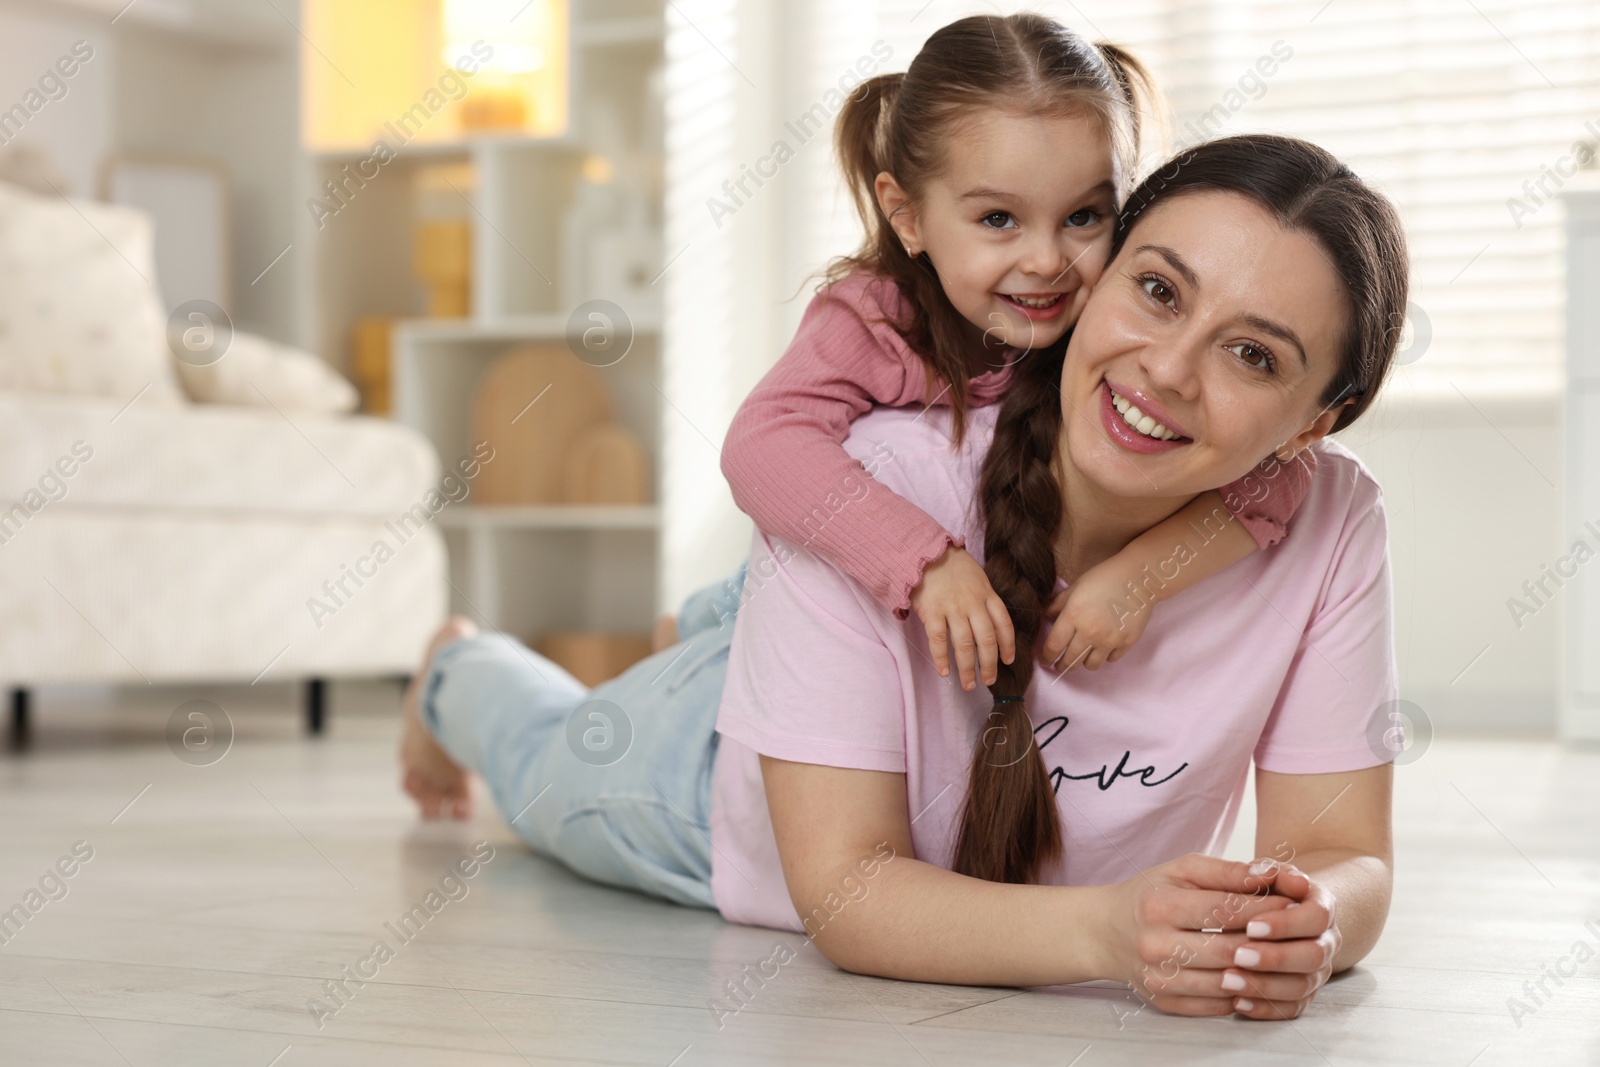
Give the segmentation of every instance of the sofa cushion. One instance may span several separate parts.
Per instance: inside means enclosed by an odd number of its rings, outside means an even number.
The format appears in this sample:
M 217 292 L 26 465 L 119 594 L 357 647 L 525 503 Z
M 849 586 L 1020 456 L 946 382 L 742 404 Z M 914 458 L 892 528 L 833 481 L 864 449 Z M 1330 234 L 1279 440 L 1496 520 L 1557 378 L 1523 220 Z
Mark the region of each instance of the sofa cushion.
M 34 194 L 15 186 L 0 184 L 0 390 L 109 396 L 125 401 L 145 389 L 141 403 L 169 406 L 182 403 L 165 340 L 165 317 L 154 268 L 152 223 L 146 214 L 124 207 Z
M 190 399 L 202 403 L 273 407 L 288 413 L 301 412 L 343 413 L 354 410 L 360 400 L 354 386 L 324 361 L 312 353 L 235 329 L 225 354 L 215 362 L 199 365 L 177 360 L 177 373 Z
M 130 405 L 114 400 L 0 393 L 0 512 L 8 513 L 19 500 L 33 513 L 44 508 L 111 507 L 229 512 L 297 513 L 312 516 L 393 516 L 412 507 L 440 485 L 438 462 L 430 442 L 410 429 L 388 420 L 279 412 L 274 409 L 192 405 L 169 410 L 147 405 L 147 396 Z M 458 477 L 441 495 L 459 496 L 471 486 Z

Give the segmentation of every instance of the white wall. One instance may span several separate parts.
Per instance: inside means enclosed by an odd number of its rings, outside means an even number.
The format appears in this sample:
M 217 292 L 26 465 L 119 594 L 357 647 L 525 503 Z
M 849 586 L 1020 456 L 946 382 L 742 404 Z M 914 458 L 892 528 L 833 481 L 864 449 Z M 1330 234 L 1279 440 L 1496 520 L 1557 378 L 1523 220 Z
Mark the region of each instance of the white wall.
M 1395 590 L 1395 622 L 1402 697 L 1418 705 L 1438 729 L 1553 733 L 1556 719 L 1560 604 L 1553 602 L 1518 626 L 1505 602 L 1563 553 L 1577 532 L 1560 529 L 1563 479 L 1557 400 L 1497 400 L 1487 397 L 1419 396 L 1401 384 L 1339 438 L 1363 459 L 1384 489 Z
M 302 261 L 291 252 L 255 285 L 250 284 L 294 238 L 296 169 L 299 165 L 298 50 L 284 41 L 257 49 L 217 43 L 197 44 L 192 38 L 149 30 L 121 35 L 113 47 L 120 88 L 112 107 L 112 150 L 179 156 L 202 156 L 225 161 L 230 177 L 232 302 L 228 309 L 238 326 L 284 341 L 304 343 L 295 313 L 294 280 Z M 323 356 L 337 363 L 343 354 L 326 351 Z M 182 294 L 167 294 L 174 303 Z
M 774 315 L 774 249 L 780 202 L 776 196 L 756 196 L 731 217 L 713 220 L 705 200 L 770 147 L 776 92 L 780 89 L 777 11 L 764 0 L 685 0 L 667 9 L 665 257 L 670 263 L 659 284 L 665 285 L 663 454 L 661 480 L 664 511 L 660 603 L 669 609 L 698 587 L 727 576 L 748 553 L 751 524 L 736 509 L 720 472 L 720 446 L 738 404 L 781 351 Z
M 0 112 L 20 102 L 59 57 L 71 53 L 75 41 L 85 41 L 95 52 L 71 79 L 66 79 L 67 93 L 62 99 L 49 102 L 30 119 L 15 143 L 35 143 L 49 151 L 70 183 L 69 194 L 81 197 L 94 196 L 100 162 L 110 136 L 112 58 L 108 46 L 110 26 L 105 20 L 79 13 L 65 12 L 46 15 L 25 7 L 0 5 Z
M 19 138 L 45 146 L 69 180 L 71 196 L 97 199 L 101 168 L 109 155 L 121 152 L 210 157 L 228 163 L 233 196 L 231 264 L 235 290 L 229 310 L 239 326 L 286 341 L 300 340 L 293 296 L 298 263 L 289 256 L 255 287 L 249 283 L 293 237 L 295 168 L 298 164 L 298 53 L 293 32 L 267 10 L 268 23 L 238 0 L 174 0 L 133 6 L 114 26 L 110 20 L 122 6 L 91 1 L 22 3 L 0 1 L 0 109 L 11 107 L 76 40 L 87 40 L 96 53 L 68 83 L 68 94 L 33 116 Z
M 751 524 L 734 506 L 719 468 L 719 449 L 738 403 L 785 349 L 810 297 L 813 275 L 831 256 L 854 248 L 853 214 L 832 166 L 831 128 L 803 143 L 785 124 L 823 100 L 824 93 L 881 35 L 895 52 L 886 69 L 902 69 L 914 52 L 914 41 L 938 23 L 910 20 L 916 4 L 883 18 L 845 0 L 797 0 L 779 5 L 760 0 L 683 0 L 668 7 L 666 257 L 682 254 L 666 274 L 666 395 L 672 408 L 664 416 L 664 542 L 662 604 L 674 605 L 695 588 L 724 577 L 748 554 Z M 711 212 L 709 198 L 730 202 L 722 187 L 771 151 L 782 139 L 794 157 L 729 215 Z M 819 201 L 830 206 L 827 225 L 816 222 Z

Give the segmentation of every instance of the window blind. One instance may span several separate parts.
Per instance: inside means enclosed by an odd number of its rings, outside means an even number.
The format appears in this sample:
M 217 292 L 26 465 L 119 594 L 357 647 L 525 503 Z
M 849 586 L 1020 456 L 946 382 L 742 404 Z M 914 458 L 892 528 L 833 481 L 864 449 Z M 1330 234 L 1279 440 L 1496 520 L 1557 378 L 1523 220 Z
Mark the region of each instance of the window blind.
M 782 104 L 798 113 L 810 104 L 879 39 L 894 50 L 887 69 L 904 69 L 930 32 L 973 11 L 1039 10 L 1086 34 L 1127 45 L 1153 69 L 1172 106 L 1171 146 L 1239 132 L 1277 132 L 1307 138 L 1329 149 L 1396 201 L 1407 226 L 1412 270 L 1412 312 L 1398 374 L 1419 388 L 1497 394 L 1557 390 L 1564 358 L 1561 188 L 1600 178 L 1591 159 L 1600 135 L 1600 4 L 1578 0 L 1342 0 L 1278 3 L 1243 0 L 1103 0 L 977 5 L 939 0 L 802 0 L 786 7 L 792 23 Z M 780 274 L 794 286 L 831 256 L 853 248 L 859 236 L 828 147 L 820 141 L 790 164 L 794 178 L 786 192 Z M 788 312 L 796 321 L 804 300 Z

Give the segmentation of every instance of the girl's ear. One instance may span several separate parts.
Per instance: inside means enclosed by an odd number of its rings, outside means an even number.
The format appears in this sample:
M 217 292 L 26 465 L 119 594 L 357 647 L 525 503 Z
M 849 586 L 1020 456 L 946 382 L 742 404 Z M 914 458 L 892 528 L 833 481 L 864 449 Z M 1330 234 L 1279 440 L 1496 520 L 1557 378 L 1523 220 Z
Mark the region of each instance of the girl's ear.
M 885 171 L 878 174 L 874 183 L 874 190 L 880 209 L 901 242 L 913 256 L 925 250 L 926 246 L 921 238 L 920 221 L 913 201 L 892 175 Z

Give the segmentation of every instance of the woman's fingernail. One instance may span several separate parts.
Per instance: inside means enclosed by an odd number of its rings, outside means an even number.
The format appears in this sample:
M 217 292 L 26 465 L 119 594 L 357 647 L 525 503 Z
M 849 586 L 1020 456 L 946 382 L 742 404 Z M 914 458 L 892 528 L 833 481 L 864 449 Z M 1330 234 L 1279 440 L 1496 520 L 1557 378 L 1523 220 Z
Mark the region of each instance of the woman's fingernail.
M 1235 1003 L 1236 1010 L 1241 1011 L 1249 1011 L 1253 1010 L 1255 1006 L 1253 1000 L 1245 998 L 1238 998 Z
M 1271 933 L 1271 929 L 1268 923 L 1258 920 L 1247 922 L 1246 932 L 1248 937 L 1255 939 L 1266 939 L 1270 937 Z
M 1250 874 L 1259 876 L 1264 875 L 1271 871 L 1274 865 L 1271 860 L 1259 860 L 1251 864 L 1248 870 Z
M 1285 910 L 1294 908 L 1299 906 L 1299 902 L 1292 902 L 1287 905 Z
M 1237 966 L 1253 968 L 1259 965 L 1261 961 L 1261 956 L 1257 950 L 1245 947 L 1241 947 L 1236 950 L 1233 963 Z
M 1246 982 L 1243 976 L 1229 972 L 1224 974 L 1221 985 L 1224 990 L 1237 992 L 1246 988 Z

